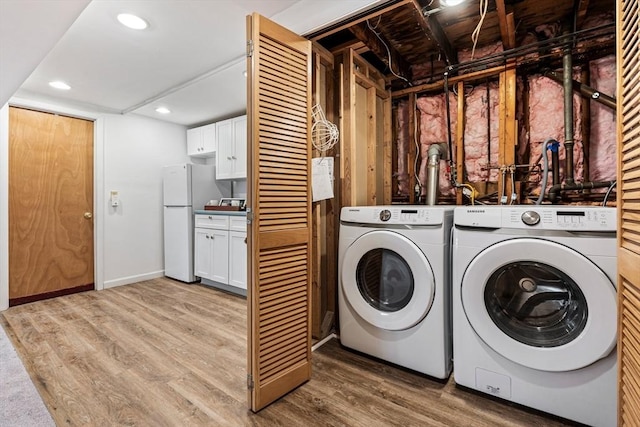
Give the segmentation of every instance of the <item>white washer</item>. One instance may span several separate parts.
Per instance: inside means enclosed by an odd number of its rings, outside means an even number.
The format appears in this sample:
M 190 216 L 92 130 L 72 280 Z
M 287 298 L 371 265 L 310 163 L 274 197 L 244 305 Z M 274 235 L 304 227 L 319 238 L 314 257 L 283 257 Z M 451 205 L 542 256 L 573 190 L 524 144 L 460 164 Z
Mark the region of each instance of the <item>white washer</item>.
M 438 378 L 447 378 L 451 371 L 452 355 L 450 300 L 450 234 L 454 207 L 392 206 L 346 207 L 342 209 L 339 242 L 339 310 L 340 340 L 344 346 L 404 367 Z
M 453 243 L 453 313 L 455 380 L 457 384 L 588 425 L 608 427 L 616 425 L 617 375 L 616 351 L 617 325 L 616 268 L 616 208 L 562 206 L 476 206 L 455 208 Z

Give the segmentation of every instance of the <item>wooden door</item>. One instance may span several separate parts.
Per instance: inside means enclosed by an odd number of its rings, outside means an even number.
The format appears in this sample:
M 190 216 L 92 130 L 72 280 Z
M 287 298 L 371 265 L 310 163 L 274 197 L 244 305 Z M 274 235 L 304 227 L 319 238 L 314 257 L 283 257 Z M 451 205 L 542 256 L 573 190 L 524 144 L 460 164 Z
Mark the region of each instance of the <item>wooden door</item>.
M 13 305 L 94 288 L 93 197 L 93 122 L 74 118 L 11 107 L 9 114 L 9 304 Z
M 637 23 L 640 16 L 640 0 L 618 0 L 617 5 L 618 29 L 617 50 L 618 75 L 617 102 L 618 138 L 618 194 L 617 199 L 619 219 L 618 240 L 618 302 L 619 322 L 618 355 L 619 366 L 618 415 L 618 426 L 637 426 L 640 419 L 640 112 L 640 56 L 637 51 L 640 44 L 640 28 Z
M 311 146 L 310 132 L 311 114 L 311 42 L 254 13 L 247 18 L 248 50 L 248 172 L 249 218 L 254 218 L 248 229 L 248 363 L 249 406 L 254 412 L 259 410 L 309 379 L 311 371 L 311 203 L 309 179 Z

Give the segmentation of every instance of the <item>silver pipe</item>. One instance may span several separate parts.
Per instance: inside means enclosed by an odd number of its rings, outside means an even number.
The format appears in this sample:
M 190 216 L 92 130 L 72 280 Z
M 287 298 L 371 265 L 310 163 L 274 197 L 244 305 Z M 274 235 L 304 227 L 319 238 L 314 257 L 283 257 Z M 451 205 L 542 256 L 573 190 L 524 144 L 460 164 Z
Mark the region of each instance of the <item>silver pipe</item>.
M 442 153 L 440 144 L 431 144 L 428 150 L 427 179 L 426 204 L 431 206 L 436 204 L 437 202 L 439 187 L 439 165 Z

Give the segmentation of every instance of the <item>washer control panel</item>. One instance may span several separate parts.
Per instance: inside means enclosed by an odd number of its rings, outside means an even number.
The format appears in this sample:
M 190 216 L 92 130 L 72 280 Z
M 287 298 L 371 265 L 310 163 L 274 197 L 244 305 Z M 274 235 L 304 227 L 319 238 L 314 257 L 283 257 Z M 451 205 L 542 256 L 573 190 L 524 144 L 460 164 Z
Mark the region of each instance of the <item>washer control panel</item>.
M 456 208 L 454 216 L 454 224 L 458 225 L 485 228 L 504 228 L 554 230 L 581 231 L 616 231 L 617 225 L 617 214 L 615 208 L 590 206 L 525 206 L 500 206 L 460 207 Z

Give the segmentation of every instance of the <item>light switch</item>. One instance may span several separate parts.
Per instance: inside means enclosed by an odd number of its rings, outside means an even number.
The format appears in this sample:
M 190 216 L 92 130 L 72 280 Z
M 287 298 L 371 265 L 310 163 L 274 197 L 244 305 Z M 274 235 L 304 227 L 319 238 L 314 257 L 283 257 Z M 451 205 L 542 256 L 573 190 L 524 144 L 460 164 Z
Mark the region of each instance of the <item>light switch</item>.
M 112 208 L 113 207 L 118 207 L 120 203 L 119 200 L 119 196 L 118 191 L 113 191 L 113 189 L 110 193 L 110 199 Z

